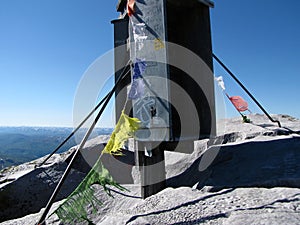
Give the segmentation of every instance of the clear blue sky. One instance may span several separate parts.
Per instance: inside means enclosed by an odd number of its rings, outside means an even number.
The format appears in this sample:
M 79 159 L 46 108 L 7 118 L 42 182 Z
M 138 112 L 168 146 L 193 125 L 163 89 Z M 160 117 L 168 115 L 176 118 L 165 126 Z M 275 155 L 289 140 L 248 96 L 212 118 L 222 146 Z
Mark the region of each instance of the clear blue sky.
M 107 51 L 113 48 L 113 28 L 109 21 L 118 17 L 115 8 L 117 0 L 102 1 L 98 0 L 64 0 L 0 0 L 0 125 L 19 126 L 23 125 L 58 126 L 72 126 L 73 102 L 77 87 L 82 76 L 92 62 Z M 280 113 L 300 117 L 299 91 L 300 75 L 300 31 L 299 27 L 300 17 L 300 2 L 296 0 L 289 1 L 284 5 L 285 1 L 263 0 L 242 1 L 238 0 L 215 0 L 215 7 L 211 12 L 213 47 L 214 51 L 237 75 L 270 113 Z M 215 64 L 216 75 L 223 75 L 229 95 L 240 95 L 249 101 L 252 112 L 260 112 L 221 68 Z M 227 116 L 239 116 L 227 101 Z M 106 121 L 110 120 L 112 116 L 106 115 Z

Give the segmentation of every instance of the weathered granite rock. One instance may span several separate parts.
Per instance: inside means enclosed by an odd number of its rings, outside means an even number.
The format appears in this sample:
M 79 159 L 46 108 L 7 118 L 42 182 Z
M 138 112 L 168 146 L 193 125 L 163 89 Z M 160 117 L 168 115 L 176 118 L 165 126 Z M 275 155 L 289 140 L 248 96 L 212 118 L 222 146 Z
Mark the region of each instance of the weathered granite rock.
M 217 192 L 210 192 L 184 187 L 174 189 L 168 188 L 159 193 L 144 200 L 138 198 L 138 187 L 125 185 L 130 191 L 129 196 L 125 196 L 118 194 L 114 194 L 114 198 L 108 198 L 99 188 L 96 195 L 104 201 L 104 206 L 99 207 L 97 214 L 91 214 L 90 217 L 96 225 L 123 224 L 207 224 L 221 224 L 225 225 L 238 224 L 281 224 L 298 225 L 300 221 L 300 190 L 296 188 L 273 188 L 269 189 L 263 188 L 238 188 L 224 189 Z M 34 224 L 39 218 L 40 214 L 38 213 L 21 218 L 1 223 L 1 225 L 13 225 Z M 61 225 L 55 215 L 47 219 L 47 224 Z M 56 203 L 53 208 L 58 207 Z
M 39 168 L 21 177 L 15 181 L 9 184 L 2 189 L 0 193 L 0 214 L 1 222 L 8 219 L 21 217 L 33 212 L 38 212 L 40 208 L 45 206 L 49 197 L 52 193 L 55 187 L 63 173 L 66 168 L 67 164 L 65 163 L 60 163 L 48 168 Z M 84 174 L 76 170 L 72 170 L 61 190 L 57 198 L 59 200 L 64 198 L 70 194 L 84 177 Z
M 124 159 L 111 158 L 106 166 L 113 168 L 112 173 L 122 179 L 123 170 L 127 177 L 123 183 L 129 181 L 137 184 L 125 185 L 131 192 L 125 193 L 114 193 L 115 198 L 108 197 L 103 191 L 101 186 L 94 185 L 98 197 L 104 204 L 98 208 L 97 214 L 90 213 L 90 219 L 96 224 L 213 224 L 300 224 L 300 136 L 296 133 L 292 134 L 287 129 L 279 128 L 274 124 L 269 122 L 264 115 L 249 115 L 252 124 L 242 124 L 240 118 L 222 121 L 226 124 L 225 132 L 214 140 L 204 140 L 196 142 L 194 152 L 189 155 L 173 152 L 165 152 L 167 181 L 169 188 L 144 200 L 140 199 L 140 192 L 138 176 L 131 176 L 131 168 L 133 164 L 133 155 L 131 151 Z M 74 168 L 74 178 L 88 171 L 88 167 L 82 168 L 86 161 L 85 157 L 92 155 L 91 159 L 95 161 L 102 144 L 99 140 L 95 140 L 89 145 L 95 152 L 80 159 Z M 284 126 L 296 131 L 300 130 L 300 121 L 287 115 L 274 115 L 275 118 L 280 120 Z M 24 217 L 4 222 L 0 224 L 34 224 L 39 218 L 41 212 Z M 62 169 L 64 159 L 59 156 L 55 156 L 57 159 L 55 164 L 48 165 L 47 169 L 56 177 L 60 172 L 60 165 Z M 16 183 L 22 186 L 23 182 L 31 182 L 44 172 L 36 170 L 30 173 L 35 176 L 26 175 L 9 184 Z M 47 219 L 47 224 L 61 224 L 57 217 L 54 215 Z M 20 192 L 16 193 L 13 201 L 17 201 Z M 52 208 L 52 212 L 59 204 L 55 203 Z M 44 180 L 47 184 L 53 178 Z M 2 187 L 4 191 L 8 184 Z M 116 169 L 113 165 L 119 165 Z

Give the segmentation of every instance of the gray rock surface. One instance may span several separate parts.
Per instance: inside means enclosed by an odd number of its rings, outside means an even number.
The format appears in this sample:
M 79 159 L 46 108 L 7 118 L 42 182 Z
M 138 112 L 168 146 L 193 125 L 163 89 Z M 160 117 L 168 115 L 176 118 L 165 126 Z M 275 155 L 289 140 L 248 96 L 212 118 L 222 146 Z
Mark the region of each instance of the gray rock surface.
M 136 168 L 133 166 L 133 176 L 131 176 L 132 160 L 132 152 L 123 159 L 111 158 L 107 166 L 112 168 L 119 161 L 118 170 L 112 170 L 117 175 L 119 170 L 126 168 L 125 173 L 128 177 L 120 183 L 137 183 L 123 185 L 131 191 L 122 193 L 114 192 L 114 198 L 108 197 L 99 185 L 94 185 L 97 197 L 105 204 L 98 207 L 98 212 L 94 214 L 90 213 L 90 219 L 96 224 L 229 224 L 300 224 L 300 135 L 292 134 L 268 121 L 265 116 L 256 114 L 249 116 L 252 122 L 251 124 L 243 124 L 239 118 L 224 120 L 226 127 L 225 131 L 215 140 L 203 140 L 195 142 L 195 148 L 193 153 L 189 155 L 175 152 L 165 152 L 167 183 L 169 187 L 161 192 L 144 200 L 140 198 L 140 190 L 136 174 Z M 34 170 L 29 166 L 34 162 L 1 173 L 8 178 L 2 185 L 0 196 L 15 183 L 24 189 L 29 185 L 28 189 L 35 190 L 34 181 L 40 179 L 48 185 L 51 180 L 58 176 L 72 151 L 63 155 L 56 155 L 53 163 L 43 168 L 51 174 L 52 178 L 41 177 L 44 171 Z M 300 130 L 300 121 L 287 115 L 274 115 L 284 126 L 297 131 Z M 0 224 L 35 224 L 42 212 L 40 212 L 20 218 L 6 221 Z M 77 178 L 85 174 L 89 167 L 82 169 L 86 157 L 90 154 L 82 156 L 74 168 L 73 174 L 74 184 Z M 104 140 L 100 138 L 89 143 L 87 148 L 93 153 L 91 159 L 95 159 Z M 61 224 L 54 214 L 47 219 L 47 224 Z M 14 187 L 15 192 L 12 197 L 11 203 L 19 201 L 20 190 Z M 24 194 L 23 202 L 28 201 L 29 195 Z M 57 202 L 52 206 L 52 211 L 61 203 Z M 15 176 L 16 180 L 12 182 L 8 179 Z M 7 210 L 11 210 L 15 205 L 11 205 Z M 41 208 L 40 204 L 37 208 Z
M 138 186 L 125 186 L 131 190 L 128 197 L 118 194 L 114 194 L 114 199 L 106 197 L 99 188 L 97 194 L 104 202 L 104 206 L 99 208 L 98 214 L 91 214 L 90 217 L 96 224 L 203 224 L 222 224 L 226 225 L 237 224 L 287 224 L 298 225 L 300 222 L 300 190 L 297 188 L 273 188 L 269 189 L 263 188 L 244 188 L 226 189 L 216 192 L 209 192 L 209 188 L 201 190 L 193 189 L 188 187 L 172 188 L 168 188 L 161 192 L 144 200 L 138 198 Z M 1 223 L 3 225 L 14 225 L 33 224 L 39 219 L 40 213 L 26 216 L 26 217 Z M 47 224 L 52 224 L 56 225 L 61 224 L 55 215 L 47 219 Z M 53 208 L 57 207 L 59 203 L 56 203 Z
M 10 219 L 24 216 L 38 211 L 45 206 L 66 168 L 75 148 L 73 147 L 67 152 L 60 154 L 55 154 L 44 166 L 37 168 L 34 167 L 43 161 L 45 157 L 41 158 L 37 160 L 14 167 L 7 168 L 1 171 L 2 176 L 0 179 L 0 222 Z M 86 152 L 90 152 L 90 160 L 99 150 L 103 149 L 103 144 L 108 140 L 108 136 L 104 136 L 91 140 L 83 150 L 84 153 L 80 154 L 75 163 L 73 168 L 68 176 L 57 197 L 57 201 L 66 198 L 75 189 L 91 168 L 89 164 L 84 160 Z

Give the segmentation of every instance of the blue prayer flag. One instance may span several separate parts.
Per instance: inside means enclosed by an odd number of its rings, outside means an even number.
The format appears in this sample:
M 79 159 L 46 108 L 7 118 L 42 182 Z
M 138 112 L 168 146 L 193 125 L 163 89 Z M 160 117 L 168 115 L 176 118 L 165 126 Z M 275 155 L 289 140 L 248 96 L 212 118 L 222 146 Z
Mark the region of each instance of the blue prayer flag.
M 145 89 L 145 85 L 143 79 L 141 78 L 137 78 L 139 79 L 135 79 L 132 81 L 131 88 L 128 94 L 128 98 L 132 100 L 133 100 L 143 97 Z
M 141 78 L 143 73 L 145 72 L 146 68 L 147 65 L 145 61 L 137 58 L 135 64 L 134 62 L 133 78 L 134 79 Z

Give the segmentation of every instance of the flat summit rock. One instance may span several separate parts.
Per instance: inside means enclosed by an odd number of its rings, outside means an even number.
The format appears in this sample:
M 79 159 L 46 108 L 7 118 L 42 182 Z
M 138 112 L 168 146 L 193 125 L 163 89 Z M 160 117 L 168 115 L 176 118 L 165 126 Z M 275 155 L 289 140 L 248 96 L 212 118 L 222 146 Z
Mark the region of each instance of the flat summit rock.
M 252 122 L 248 124 L 242 123 L 240 118 L 227 119 L 222 121 L 217 125 L 220 127 L 218 137 L 213 140 L 203 140 L 194 142 L 194 153 L 186 154 L 174 152 L 165 152 L 166 164 L 167 188 L 159 193 L 144 200 L 140 198 L 140 189 L 132 152 L 128 153 L 124 159 L 106 158 L 106 167 L 110 168 L 112 175 L 130 191 L 123 193 L 113 190 L 114 198 L 107 196 L 99 185 L 94 185 L 97 197 L 103 202 L 96 214 L 89 213 L 89 218 L 96 224 L 229 224 L 300 224 L 300 134 L 300 120 L 287 115 L 273 115 L 274 118 L 280 120 L 282 126 L 290 129 L 280 128 L 262 115 L 256 114 L 248 116 Z M 38 162 L 32 162 L 2 171 L 0 199 L 1 224 L 32 224 L 36 223 L 51 192 L 66 165 L 73 149 L 66 153 L 54 156 L 53 161 L 48 165 L 38 169 L 33 169 L 33 165 Z M 85 156 L 81 155 L 66 183 L 66 188 L 62 192 L 58 200 L 66 197 L 76 186 L 85 175 L 93 162 L 85 159 L 95 159 L 102 149 L 108 137 L 100 137 L 87 143 Z M 47 224 L 62 224 L 55 215 L 47 218 Z M 117 171 L 124 171 L 125 176 L 116 177 Z M 56 202 L 51 209 L 52 212 L 62 202 Z M 49 186 L 49 191 L 39 194 Z M 22 211 L 18 215 L 17 210 Z

